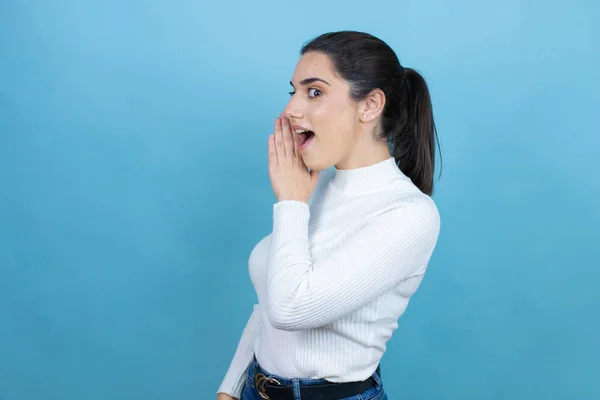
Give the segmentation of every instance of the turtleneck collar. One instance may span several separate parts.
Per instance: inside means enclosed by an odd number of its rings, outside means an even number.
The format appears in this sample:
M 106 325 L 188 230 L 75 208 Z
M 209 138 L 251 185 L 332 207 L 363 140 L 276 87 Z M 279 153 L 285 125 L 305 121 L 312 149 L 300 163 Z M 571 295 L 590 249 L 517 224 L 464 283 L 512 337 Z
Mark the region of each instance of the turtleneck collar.
M 336 189 L 345 192 L 353 193 L 373 191 L 385 186 L 395 180 L 402 178 L 406 178 L 397 165 L 396 165 L 394 157 L 390 157 L 385 160 L 365 167 L 343 170 L 335 168 L 334 175 L 331 181 L 331 185 Z

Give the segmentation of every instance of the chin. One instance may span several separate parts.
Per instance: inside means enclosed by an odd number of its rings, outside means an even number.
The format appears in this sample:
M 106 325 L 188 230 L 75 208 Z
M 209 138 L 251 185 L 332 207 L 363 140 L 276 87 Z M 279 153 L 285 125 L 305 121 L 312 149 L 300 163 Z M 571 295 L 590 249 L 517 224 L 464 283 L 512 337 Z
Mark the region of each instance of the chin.
M 306 157 L 308 158 L 303 158 L 303 160 L 306 166 L 312 171 L 318 171 L 318 172 L 326 170 L 333 165 L 333 164 L 322 161 L 315 160 L 311 157 Z
M 308 169 L 316 171 L 320 171 L 323 169 L 317 163 L 311 162 L 305 159 L 303 160 Z

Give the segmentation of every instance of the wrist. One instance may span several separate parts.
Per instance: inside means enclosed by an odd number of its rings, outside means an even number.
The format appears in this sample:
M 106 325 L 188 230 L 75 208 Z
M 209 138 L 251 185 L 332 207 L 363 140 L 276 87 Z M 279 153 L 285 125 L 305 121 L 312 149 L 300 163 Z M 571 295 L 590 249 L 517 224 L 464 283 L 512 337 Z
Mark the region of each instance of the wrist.
M 308 203 L 308 198 L 307 198 L 300 196 L 277 196 L 277 201 L 279 202 L 292 201 L 296 201 L 304 203 Z

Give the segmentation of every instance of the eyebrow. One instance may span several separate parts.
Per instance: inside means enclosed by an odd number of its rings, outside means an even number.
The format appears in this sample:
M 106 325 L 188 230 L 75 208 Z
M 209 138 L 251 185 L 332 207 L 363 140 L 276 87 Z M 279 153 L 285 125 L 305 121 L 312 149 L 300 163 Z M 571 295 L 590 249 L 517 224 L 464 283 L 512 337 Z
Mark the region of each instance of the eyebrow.
M 320 78 L 316 77 L 310 77 L 312 78 L 307 78 L 302 80 L 300 83 L 303 86 L 305 86 L 311 83 L 319 81 L 331 86 L 328 82 Z M 293 81 L 290 81 L 290 85 L 293 87 L 294 86 L 292 82 Z

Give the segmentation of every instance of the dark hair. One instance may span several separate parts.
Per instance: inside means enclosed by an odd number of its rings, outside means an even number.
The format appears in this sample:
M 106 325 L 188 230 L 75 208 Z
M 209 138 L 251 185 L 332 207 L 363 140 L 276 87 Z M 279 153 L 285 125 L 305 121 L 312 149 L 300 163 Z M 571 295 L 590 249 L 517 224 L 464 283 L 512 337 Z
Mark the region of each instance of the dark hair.
M 327 33 L 317 37 L 303 46 L 301 50 L 302 55 L 308 52 L 320 52 L 328 56 L 339 76 L 349 82 L 351 97 L 357 101 L 362 100 L 374 89 L 381 89 L 387 98 L 382 115 L 382 125 L 381 140 L 387 140 L 396 163 L 403 173 L 408 176 L 421 191 L 429 195 L 433 194 L 433 178 L 435 167 L 435 143 L 439 144 L 432 111 L 432 106 L 429 91 L 425 80 L 417 71 L 402 66 L 393 50 L 383 41 L 367 33 L 352 31 L 341 31 Z

